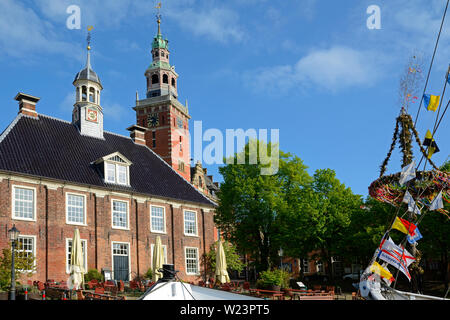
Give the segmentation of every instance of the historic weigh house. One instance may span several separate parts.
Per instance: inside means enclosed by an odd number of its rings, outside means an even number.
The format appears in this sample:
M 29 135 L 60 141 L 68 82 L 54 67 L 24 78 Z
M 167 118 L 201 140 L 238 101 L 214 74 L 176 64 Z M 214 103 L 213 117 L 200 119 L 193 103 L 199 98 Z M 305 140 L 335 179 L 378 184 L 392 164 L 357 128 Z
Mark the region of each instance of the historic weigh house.
M 114 279 L 130 280 L 145 273 L 152 265 L 152 249 L 157 236 L 161 237 L 167 263 L 173 263 L 181 278 L 187 281 L 198 280 L 203 268 L 201 258 L 216 238 L 213 217 L 215 205 L 214 194 L 218 187 L 200 166 L 190 167 L 188 131 L 189 109 L 178 101 L 178 75 L 169 62 L 168 41 L 162 37 L 158 18 L 158 32 L 152 44 L 152 63 L 145 73 L 147 81 L 147 97 L 142 100 L 136 99 L 136 124 L 129 127 L 130 138 L 103 130 L 102 83 L 91 66 L 89 45 L 86 67 L 76 74 L 73 84 L 76 92 L 71 123 L 39 113 L 38 98 L 21 92 L 15 98 L 19 104 L 19 114 L 0 136 L 0 249 L 10 246 L 6 232 L 15 224 L 19 231 L 23 254 L 33 253 L 36 258 L 36 271 L 29 280 L 67 280 L 71 243 L 75 228 L 79 229 L 82 241 L 86 269 L 112 270 Z

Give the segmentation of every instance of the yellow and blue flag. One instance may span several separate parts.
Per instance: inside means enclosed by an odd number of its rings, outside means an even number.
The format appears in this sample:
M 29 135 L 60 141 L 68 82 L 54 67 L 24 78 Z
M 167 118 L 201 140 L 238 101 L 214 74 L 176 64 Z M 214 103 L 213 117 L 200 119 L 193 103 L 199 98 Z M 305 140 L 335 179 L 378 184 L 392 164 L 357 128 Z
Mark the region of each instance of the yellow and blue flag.
M 440 100 L 440 96 L 426 94 L 425 93 L 423 97 L 425 104 L 425 108 L 430 111 L 436 111 L 439 105 Z

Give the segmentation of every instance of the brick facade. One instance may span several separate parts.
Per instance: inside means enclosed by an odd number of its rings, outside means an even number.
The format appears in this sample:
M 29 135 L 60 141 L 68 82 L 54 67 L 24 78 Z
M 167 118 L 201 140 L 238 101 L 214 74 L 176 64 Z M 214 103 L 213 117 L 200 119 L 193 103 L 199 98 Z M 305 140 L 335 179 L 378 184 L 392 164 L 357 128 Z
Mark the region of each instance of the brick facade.
M 208 208 L 158 199 L 152 199 L 129 194 L 90 189 L 85 188 L 22 178 L 14 176 L 0 175 L 0 249 L 9 246 L 7 231 L 15 224 L 21 236 L 31 236 L 35 238 L 35 253 L 37 270 L 29 280 L 40 280 L 53 279 L 57 281 L 67 280 L 69 275 L 66 271 L 66 240 L 72 238 L 76 227 L 80 232 L 80 239 L 86 240 L 88 269 L 113 269 L 112 252 L 112 242 L 129 243 L 130 281 L 138 274 L 143 275 L 151 266 L 151 246 L 159 235 L 167 250 L 167 263 L 174 264 L 180 278 L 186 281 L 199 281 L 204 267 L 200 259 L 214 241 L 214 232 L 213 211 Z M 12 199 L 14 186 L 26 187 L 35 189 L 36 208 L 34 221 L 28 221 L 13 219 Z M 86 202 L 86 225 L 70 225 L 66 220 L 66 197 L 68 193 L 85 196 Z M 128 203 L 128 230 L 117 229 L 112 227 L 112 200 L 121 200 Z M 150 205 L 162 206 L 165 210 L 165 233 L 150 232 Z M 198 249 L 199 275 L 187 275 L 185 264 L 185 247 L 193 247 Z M 197 218 L 197 236 L 184 235 L 184 210 L 195 211 Z

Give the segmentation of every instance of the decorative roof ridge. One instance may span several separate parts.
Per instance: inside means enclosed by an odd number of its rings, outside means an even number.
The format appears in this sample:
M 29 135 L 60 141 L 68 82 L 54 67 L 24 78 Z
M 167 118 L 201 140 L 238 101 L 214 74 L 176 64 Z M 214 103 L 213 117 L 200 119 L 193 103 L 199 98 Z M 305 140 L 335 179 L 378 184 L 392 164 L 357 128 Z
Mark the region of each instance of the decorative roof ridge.
M 24 114 L 18 114 L 15 118 L 2 133 L 0 136 L 0 143 L 4 140 L 9 133 L 14 127 L 21 118 L 25 116 Z
M 42 114 L 38 114 L 40 115 L 47 118 L 54 120 L 63 122 L 68 124 L 72 124 L 72 122 L 62 119 L 47 115 Z M 131 138 L 127 136 L 116 133 L 109 131 L 104 130 L 104 133 L 106 133 L 124 138 L 131 140 Z M 88 136 L 91 137 L 93 136 Z M 24 116 L 26 116 L 25 114 Z

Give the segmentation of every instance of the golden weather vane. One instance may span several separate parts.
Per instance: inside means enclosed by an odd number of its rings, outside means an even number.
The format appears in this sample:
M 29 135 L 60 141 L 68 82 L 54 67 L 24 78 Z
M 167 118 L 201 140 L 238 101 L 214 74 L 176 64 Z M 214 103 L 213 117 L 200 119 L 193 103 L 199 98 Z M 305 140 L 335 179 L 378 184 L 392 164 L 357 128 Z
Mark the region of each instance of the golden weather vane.
M 95 28 L 92 26 L 88 26 L 87 28 L 88 32 L 87 41 L 88 46 L 87 44 L 87 49 L 89 50 L 91 49 L 90 45 L 91 39 L 91 34 L 90 32 Z
M 160 34 L 160 30 L 161 16 L 160 9 L 161 11 L 162 4 L 160 1 L 155 8 L 158 9 L 158 12 L 156 16 L 158 25 L 158 34 Z

